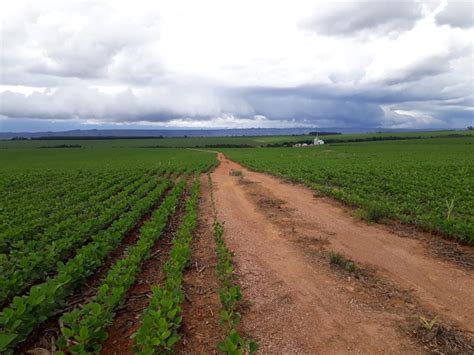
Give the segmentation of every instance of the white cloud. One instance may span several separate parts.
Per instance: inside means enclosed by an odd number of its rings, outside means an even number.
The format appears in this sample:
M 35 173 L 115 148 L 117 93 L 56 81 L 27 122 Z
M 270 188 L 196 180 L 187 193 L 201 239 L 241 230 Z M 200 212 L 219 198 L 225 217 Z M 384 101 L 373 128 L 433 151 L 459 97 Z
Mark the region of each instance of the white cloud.
M 453 30 L 449 28 L 437 26 L 431 16 L 420 21 L 411 31 L 406 32 L 395 38 L 382 38 L 375 43 L 378 50 L 372 61 L 366 68 L 366 73 L 362 81 L 363 83 L 372 82 L 380 82 L 395 83 L 407 81 L 418 80 L 426 76 L 432 76 L 451 70 L 450 61 L 461 56 L 472 57 L 472 45 L 471 38 L 474 33 L 470 31 Z

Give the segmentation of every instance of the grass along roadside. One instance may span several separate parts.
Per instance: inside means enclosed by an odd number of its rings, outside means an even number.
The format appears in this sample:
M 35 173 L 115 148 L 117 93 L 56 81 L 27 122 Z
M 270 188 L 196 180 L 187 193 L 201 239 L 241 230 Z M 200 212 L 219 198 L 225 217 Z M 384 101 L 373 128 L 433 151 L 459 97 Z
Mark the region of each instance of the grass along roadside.
M 218 344 L 218 349 L 224 353 L 228 354 L 237 355 L 249 353 L 252 354 L 256 352 L 257 348 L 257 343 L 253 341 L 242 338 L 237 329 L 237 326 L 240 322 L 241 317 L 237 309 L 238 302 L 242 300 L 242 295 L 239 287 L 234 281 L 233 254 L 227 247 L 224 238 L 224 228 L 217 218 L 213 189 L 212 178 L 208 173 L 208 181 L 212 208 L 214 212 L 214 220 L 213 227 L 214 231 L 215 251 L 218 257 L 218 263 L 216 267 L 216 273 L 221 285 L 219 292 L 220 301 L 222 306 L 219 315 L 221 327 L 224 327 L 227 334 L 226 338 Z
M 354 261 L 350 260 L 343 255 L 337 252 L 330 252 L 329 255 L 330 264 L 339 266 L 341 268 L 349 272 L 353 272 L 357 270 L 359 268 L 358 267 Z
M 12 353 L 16 346 L 25 340 L 34 328 L 56 313 L 66 297 L 72 294 L 74 290 L 85 282 L 88 276 L 92 275 L 102 264 L 110 252 L 118 246 L 127 232 L 132 229 L 139 220 L 141 216 L 150 210 L 163 193 L 167 190 L 171 183 L 166 180 L 133 206 L 129 211 L 107 229 L 101 232 L 93 238 L 92 242 L 79 249 L 75 257 L 71 259 L 65 264 L 59 264 L 58 274 L 42 283 L 31 287 L 28 293 L 21 297 L 15 297 L 11 305 L 3 310 L 0 314 L 0 352 L 7 354 Z
M 135 276 L 140 269 L 141 263 L 148 257 L 151 249 L 163 230 L 169 218 L 174 212 L 178 201 L 185 187 L 185 179 L 176 185 L 172 191 L 165 199 L 158 210 L 154 212 L 151 219 L 142 226 L 140 238 L 137 243 L 128 249 L 125 257 L 121 259 L 111 267 L 93 300 L 85 305 L 63 315 L 60 320 L 63 337 L 59 343 L 60 347 L 71 353 L 87 353 L 100 351 L 102 342 L 107 338 L 106 327 L 112 322 L 118 308 L 123 301 L 126 291 L 135 282 Z
M 218 277 L 222 286 L 219 290 L 219 296 L 222 307 L 219 315 L 221 325 L 226 329 L 227 335 L 226 339 L 218 344 L 218 349 L 227 354 L 233 354 L 237 355 L 249 353 L 252 354 L 257 350 L 257 345 L 254 341 L 250 341 L 242 338 L 236 328 L 240 321 L 241 316 L 236 310 L 238 302 L 243 298 L 239 286 L 235 284 L 233 273 L 232 252 L 227 248 L 223 237 L 224 229 L 222 225 L 216 220 L 214 223 L 214 235 L 216 246 L 216 250 L 219 260 L 216 268 Z

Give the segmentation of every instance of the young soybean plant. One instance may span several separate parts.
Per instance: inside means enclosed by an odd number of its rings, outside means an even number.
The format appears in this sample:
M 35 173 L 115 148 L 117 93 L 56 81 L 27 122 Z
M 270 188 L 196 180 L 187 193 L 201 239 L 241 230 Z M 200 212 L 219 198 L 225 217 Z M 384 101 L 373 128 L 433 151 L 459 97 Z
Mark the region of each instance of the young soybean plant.
M 79 249 L 76 255 L 65 264 L 60 264 L 59 271 L 55 277 L 49 278 L 43 283 L 32 286 L 29 292 L 21 297 L 16 297 L 10 306 L 4 309 L 0 314 L 0 353 L 5 354 L 13 353 L 16 346 L 25 340 L 34 328 L 50 317 L 55 314 L 68 295 L 72 294 L 75 289 L 84 283 L 91 274 L 101 265 L 108 254 L 119 245 L 127 231 L 131 230 L 143 214 L 152 208 L 152 206 L 170 185 L 170 181 L 165 181 L 152 192 L 132 207 L 130 211 L 125 214 L 108 229 L 103 231 L 93 238 L 92 242 Z
M 183 271 L 189 260 L 191 253 L 190 243 L 192 238 L 192 234 L 197 224 L 197 206 L 199 191 L 199 180 L 196 178 L 191 189 L 191 196 L 187 203 L 185 215 L 181 224 L 173 239 L 173 246 L 169 258 L 164 267 L 166 278 L 165 284 L 161 287 L 157 286 L 152 287 L 153 297 L 143 317 L 142 324 L 138 330 L 132 337 L 134 340 L 134 353 L 141 354 L 172 353 L 174 344 L 180 339 L 178 332 L 182 319 L 181 314 L 181 305 L 184 300 L 184 294 L 182 288 L 182 283 Z
M 224 229 L 222 225 L 216 220 L 214 223 L 214 235 L 216 246 L 216 250 L 219 260 L 216 269 L 218 278 L 221 282 L 222 286 L 219 291 L 219 295 L 222 307 L 220 314 L 220 324 L 227 330 L 227 338 L 218 344 L 218 349 L 224 353 L 234 355 L 253 354 L 257 349 L 257 343 L 242 338 L 236 328 L 240 321 L 240 315 L 236 310 L 237 304 L 242 298 L 240 287 L 234 283 L 233 277 L 232 252 L 227 248 L 223 237 Z
M 183 191 L 185 182 L 183 181 L 176 185 L 172 191 L 164 200 L 159 209 L 154 212 L 151 219 L 141 227 L 140 237 L 136 244 L 127 249 L 127 255 L 114 264 L 109 270 L 94 299 L 79 309 L 74 310 L 63 315 L 60 320 L 63 337 L 60 342 L 61 347 L 71 353 L 82 354 L 100 352 L 101 344 L 107 337 L 106 327 L 112 322 L 118 308 L 122 304 L 127 290 L 133 283 L 143 261 L 148 258 L 155 242 L 159 239 L 169 217 L 174 213 L 179 197 Z

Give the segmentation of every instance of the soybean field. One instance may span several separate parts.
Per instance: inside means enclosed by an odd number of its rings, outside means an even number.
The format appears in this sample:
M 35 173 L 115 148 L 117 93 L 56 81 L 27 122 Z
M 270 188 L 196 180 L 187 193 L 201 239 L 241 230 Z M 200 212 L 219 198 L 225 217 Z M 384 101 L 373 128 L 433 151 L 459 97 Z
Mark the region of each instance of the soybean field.
M 316 147 L 284 149 L 284 148 L 223 150 L 230 158 L 258 171 L 264 171 L 303 183 L 319 192 L 329 195 L 351 205 L 361 208 L 360 216 L 370 221 L 378 221 L 384 218 L 393 218 L 424 229 L 453 237 L 467 243 L 474 243 L 474 138 L 460 138 L 458 139 L 436 139 L 409 141 L 362 143 L 350 143 Z
M 45 354 L 185 354 L 319 353 L 329 349 L 357 349 L 370 354 L 381 349 L 391 352 L 470 352 L 474 347 L 470 334 L 474 331 L 472 300 L 474 260 L 474 137 L 467 135 L 452 138 L 447 131 L 442 138 L 407 136 L 378 141 L 380 135 L 337 135 L 338 143 L 305 147 L 270 147 L 313 137 L 255 137 L 171 139 L 10 141 L 0 143 L 0 354 L 40 353 Z M 162 143 L 199 148 L 157 148 Z

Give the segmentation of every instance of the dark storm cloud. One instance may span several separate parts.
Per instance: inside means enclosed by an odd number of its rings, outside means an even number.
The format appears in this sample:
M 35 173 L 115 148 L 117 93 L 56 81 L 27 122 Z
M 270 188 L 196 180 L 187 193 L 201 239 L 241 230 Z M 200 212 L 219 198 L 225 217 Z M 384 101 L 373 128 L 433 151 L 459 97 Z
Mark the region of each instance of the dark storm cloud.
M 362 127 L 379 127 L 384 121 L 384 105 L 401 110 L 422 110 L 436 119 L 448 121 L 450 111 L 454 118 L 466 121 L 471 117 L 472 98 L 451 94 L 440 94 L 437 90 L 430 92 L 427 88 L 432 84 L 421 81 L 399 87 L 393 86 L 371 85 L 361 86 L 356 90 L 350 86 L 338 86 L 318 85 L 287 88 L 259 87 L 207 89 L 207 93 L 203 95 L 206 89 L 181 87 L 177 86 L 160 98 L 159 94 L 152 91 L 142 95 L 137 95 L 131 90 L 126 90 L 117 94 L 107 94 L 95 89 L 77 86 L 61 88 L 53 92 L 35 93 L 29 96 L 17 93 L 8 92 L 0 93 L 1 110 L 0 114 L 10 117 L 35 117 L 45 119 L 101 119 L 105 122 L 166 122 L 183 118 L 210 123 L 213 118 L 231 114 L 237 117 L 250 118 L 258 115 L 264 116 L 269 120 L 291 121 L 320 126 Z
M 426 116 L 431 116 L 437 127 L 443 127 L 455 122 L 460 127 L 474 123 L 473 97 L 468 88 L 452 92 L 432 89 L 440 83 L 431 77 L 424 77 L 423 80 L 389 86 L 383 85 L 369 85 L 361 86 L 356 89 L 350 86 L 335 86 L 319 85 L 280 89 L 268 87 L 248 88 L 239 92 L 251 105 L 257 114 L 263 115 L 277 119 L 284 119 L 295 118 L 303 121 L 326 124 L 331 121 L 342 127 L 378 127 L 388 123 L 387 112 L 383 107 L 389 107 L 393 110 L 403 110 L 421 112 Z M 411 120 L 416 128 L 416 121 L 413 116 L 405 116 L 392 112 L 391 120 L 395 117 L 399 120 L 404 117 L 406 123 Z M 440 80 L 442 85 L 449 86 L 452 82 Z
M 447 5 L 445 9 L 436 16 L 436 20 L 441 26 L 446 24 L 452 27 L 467 28 L 474 27 L 474 2 L 467 0 L 456 1 L 450 0 Z
M 298 121 L 310 122 L 320 126 L 327 125 L 331 122 L 337 126 L 355 127 L 370 126 L 377 126 L 383 116 L 383 111 L 379 106 L 375 104 L 337 99 L 310 99 L 303 97 L 292 96 L 288 97 L 268 97 L 252 102 L 252 106 L 255 108 L 256 114 L 261 115 L 275 119 L 284 120 L 296 119 Z
M 29 95 L 7 91 L 0 93 L 0 114 L 8 117 L 48 119 L 104 119 L 112 122 L 137 121 L 164 122 L 183 117 L 199 120 L 209 119 L 225 113 L 231 113 L 236 115 L 251 116 L 254 112 L 248 104 L 230 91 L 223 95 L 219 90 L 202 87 L 178 86 L 174 85 L 163 88 L 149 88 L 141 90 L 138 95 L 134 90 L 129 89 L 113 94 L 105 93 L 97 89 L 79 85 L 60 87 L 55 90 L 47 90 Z

